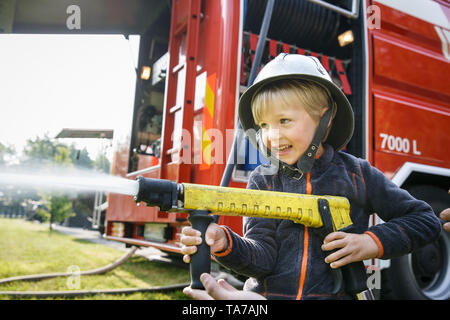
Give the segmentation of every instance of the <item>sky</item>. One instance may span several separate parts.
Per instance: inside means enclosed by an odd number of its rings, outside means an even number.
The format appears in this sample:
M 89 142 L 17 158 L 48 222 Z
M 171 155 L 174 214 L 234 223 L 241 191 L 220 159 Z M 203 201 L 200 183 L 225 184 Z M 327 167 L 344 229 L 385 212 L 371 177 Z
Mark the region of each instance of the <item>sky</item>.
M 131 42 L 121 35 L 27 35 L 9 34 L 0 36 L 0 143 L 14 146 L 17 152 L 21 152 L 27 139 L 34 139 L 38 136 L 43 137 L 45 133 L 54 138 L 63 128 L 102 129 L 113 129 L 119 118 L 120 112 L 114 112 L 122 108 L 130 108 L 134 104 L 137 51 L 138 37 L 130 37 Z M 95 158 L 105 143 L 98 139 L 61 139 L 62 142 L 69 144 L 73 142 L 80 148 L 87 147 L 91 158 Z

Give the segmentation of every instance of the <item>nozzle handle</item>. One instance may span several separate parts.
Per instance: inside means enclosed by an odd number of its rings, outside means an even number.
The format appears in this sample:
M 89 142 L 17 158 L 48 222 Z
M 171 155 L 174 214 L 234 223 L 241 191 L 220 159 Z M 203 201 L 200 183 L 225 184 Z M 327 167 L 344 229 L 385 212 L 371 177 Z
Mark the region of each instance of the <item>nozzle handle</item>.
M 354 262 L 337 269 L 332 270 L 334 281 L 334 285 L 333 294 L 339 292 L 343 285 L 346 292 L 352 294 L 357 294 L 366 290 L 367 290 L 367 276 L 365 267 L 363 261 L 358 262 Z M 323 227 L 319 229 L 314 230 L 325 239 L 326 235 L 334 231 L 328 200 L 324 199 L 319 199 L 318 204 L 323 224 Z M 353 225 L 348 225 L 348 226 L 339 230 L 345 232 L 353 232 Z M 331 252 L 337 251 L 336 249 Z
M 353 294 L 357 294 L 364 291 L 368 289 L 367 284 L 367 276 L 366 269 L 364 264 L 361 260 L 360 262 L 354 262 L 349 264 L 342 267 L 342 271 L 345 285 L 345 289 L 347 293 Z
M 213 216 L 209 216 L 209 211 L 201 210 L 195 210 L 191 212 L 188 219 L 191 224 L 193 228 L 201 232 L 202 242 L 201 244 L 197 246 L 197 252 L 191 256 L 190 269 L 191 278 L 191 282 L 190 287 L 194 289 L 204 289 L 204 287 L 200 280 L 200 275 L 203 273 L 210 273 L 211 265 L 210 247 L 206 243 L 205 238 L 205 234 L 208 226 L 214 220 Z

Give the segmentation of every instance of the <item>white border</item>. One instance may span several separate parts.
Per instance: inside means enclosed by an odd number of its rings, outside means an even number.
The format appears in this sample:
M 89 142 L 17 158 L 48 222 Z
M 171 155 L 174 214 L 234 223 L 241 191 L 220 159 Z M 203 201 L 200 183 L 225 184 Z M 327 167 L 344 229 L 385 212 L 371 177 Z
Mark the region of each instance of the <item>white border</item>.
M 401 187 L 406 180 L 413 172 L 417 172 L 430 174 L 442 176 L 450 176 L 450 169 L 428 165 L 410 162 L 405 162 L 401 168 L 396 173 L 392 180 L 397 186 Z M 384 260 L 376 259 L 374 263 L 382 269 L 389 268 L 390 266 L 390 260 Z M 381 224 L 385 222 L 377 215 L 375 215 L 375 225 Z
M 450 60 L 449 44 L 450 40 L 450 31 L 448 30 L 446 30 L 438 26 L 434 26 L 435 29 L 441 41 L 442 45 L 442 50 L 444 57 L 448 60 Z
M 410 162 L 405 162 L 401 168 L 397 172 L 394 176 L 392 180 L 398 187 L 402 186 L 406 179 L 410 176 L 412 172 L 416 172 L 425 173 L 442 176 L 450 176 L 450 169 L 439 167 Z

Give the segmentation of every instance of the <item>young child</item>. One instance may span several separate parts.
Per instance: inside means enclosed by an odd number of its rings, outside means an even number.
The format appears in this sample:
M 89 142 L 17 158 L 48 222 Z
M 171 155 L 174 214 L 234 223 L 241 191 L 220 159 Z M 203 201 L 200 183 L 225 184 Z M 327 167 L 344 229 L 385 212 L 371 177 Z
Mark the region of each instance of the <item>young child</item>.
M 343 291 L 331 295 L 333 287 L 331 268 L 338 268 L 349 263 L 374 258 L 387 259 L 405 254 L 436 239 L 441 231 L 440 223 L 429 205 L 410 196 L 408 192 L 399 188 L 365 160 L 360 159 L 339 150 L 351 139 L 353 131 L 353 113 L 349 102 L 316 58 L 293 54 L 281 54 L 263 68 L 254 83 L 242 96 L 239 103 L 239 117 L 245 132 L 257 131 L 256 135 L 248 135 L 250 141 L 261 150 L 270 161 L 270 165 L 261 165 L 253 170 L 246 188 L 308 194 L 342 196 L 349 199 L 351 207 L 350 215 L 357 233 L 333 232 L 323 240 L 309 228 L 288 220 L 256 218 L 244 218 L 244 237 L 235 234 L 228 227 L 211 224 L 205 234 L 205 238 L 216 260 L 226 267 L 250 278 L 245 282 L 244 290 L 250 290 L 270 299 L 342 299 L 353 298 Z M 189 226 L 183 229 L 182 243 L 185 263 L 190 261 L 189 255 L 195 253 L 197 245 L 201 242 L 200 233 Z M 386 223 L 368 228 L 369 217 L 375 211 Z M 194 297 L 192 290 L 185 290 Z M 326 252 L 336 249 L 335 253 Z

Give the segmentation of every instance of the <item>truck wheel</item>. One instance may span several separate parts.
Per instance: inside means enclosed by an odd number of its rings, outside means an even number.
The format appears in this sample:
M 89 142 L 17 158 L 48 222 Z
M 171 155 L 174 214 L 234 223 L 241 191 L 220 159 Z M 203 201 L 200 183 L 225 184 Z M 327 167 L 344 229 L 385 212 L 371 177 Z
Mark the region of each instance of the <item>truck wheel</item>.
M 384 299 L 445 300 L 450 299 L 450 233 L 442 231 L 439 237 L 436 241 L 425 246 L 407 255 L 392 259 L 390 268 L 383 270 L 382 277 L 383 281 L 381 289 L 381 298 Z M 447 191 L 433 186 L 412 186 L 408 190 L 415 198 L 423 200 L 430 204 L 437 216 L 444 209 L 450 207 L 450 197 Z

